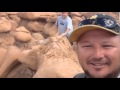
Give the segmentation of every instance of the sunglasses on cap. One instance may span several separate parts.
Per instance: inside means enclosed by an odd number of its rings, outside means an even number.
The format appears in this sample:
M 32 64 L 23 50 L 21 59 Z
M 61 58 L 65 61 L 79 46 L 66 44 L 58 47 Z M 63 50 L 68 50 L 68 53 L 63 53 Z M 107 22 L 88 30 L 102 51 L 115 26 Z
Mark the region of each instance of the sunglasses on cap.
M 84 20 L 83 21 L 79 23 L 78 27 L 85 25 L 96 25 L 101 26 L 105 28 L 107 28 L 118 33 L 120 32 L 120 27 L 117 22 L 113 17 L 107 15 L 101 14 L 97 14 L 93 16 L 88 19 Z

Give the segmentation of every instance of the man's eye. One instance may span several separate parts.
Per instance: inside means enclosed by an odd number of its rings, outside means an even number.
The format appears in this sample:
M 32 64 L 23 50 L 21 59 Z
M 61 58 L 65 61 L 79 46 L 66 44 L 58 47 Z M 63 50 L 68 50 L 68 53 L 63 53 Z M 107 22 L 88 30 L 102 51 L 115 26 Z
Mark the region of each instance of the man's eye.
M 103 45 L 103 47 L 114 47 L 111 45 Z
M 93 47 L 90 45 L 83 45 L 83 47 Z

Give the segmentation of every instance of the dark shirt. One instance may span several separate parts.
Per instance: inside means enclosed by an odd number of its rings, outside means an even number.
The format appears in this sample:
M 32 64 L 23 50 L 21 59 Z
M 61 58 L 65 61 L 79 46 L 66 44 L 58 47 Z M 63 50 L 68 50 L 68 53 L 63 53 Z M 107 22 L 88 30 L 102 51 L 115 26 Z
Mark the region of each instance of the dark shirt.
M 85 73 L 80 73 L 76 75 L 75 74 L 74 78 L 86 78 L 86 77 Z
M 80 73 L 76 75 L 75 74 L 74 78 L 88 78 L 85 73 Z M 119 74 L 117 78 L 120 78 L 120 74 Z

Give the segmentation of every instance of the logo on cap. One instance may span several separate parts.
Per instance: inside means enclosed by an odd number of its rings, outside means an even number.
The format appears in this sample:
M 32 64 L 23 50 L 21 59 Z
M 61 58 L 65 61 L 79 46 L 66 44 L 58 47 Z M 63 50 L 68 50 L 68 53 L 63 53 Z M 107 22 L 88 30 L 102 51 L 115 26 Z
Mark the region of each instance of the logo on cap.
M 115 22 L 109 19 L 104 19 L 104 21 L 107 27 L 108 26 L 112 26 L 114 23 Z

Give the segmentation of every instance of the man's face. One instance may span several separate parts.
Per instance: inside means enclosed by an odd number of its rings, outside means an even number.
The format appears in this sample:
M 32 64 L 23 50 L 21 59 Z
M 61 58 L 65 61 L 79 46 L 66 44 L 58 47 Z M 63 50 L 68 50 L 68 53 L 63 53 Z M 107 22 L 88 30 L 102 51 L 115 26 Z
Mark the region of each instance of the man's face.
M 116 36 L 106 31 L 100 30 L 92 30 L 88 32 L 87 32 L 81 36 L 78 42 L 78 55 L 81 65 L 83 68 L 85 72 L 89 77 L 94 78 L 99 78 L 112 77 L 117 75 L 120 70 L 120 37 L 118 36 Z
M 62 12 L 62 15 L 64 18 L 68 16 L 68 12 Z

